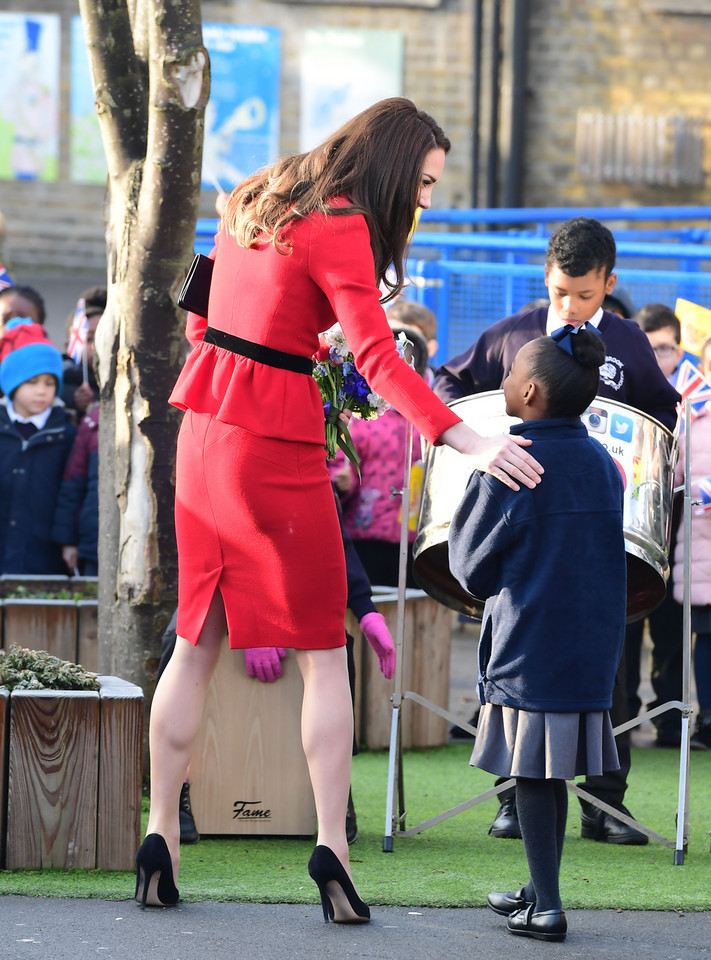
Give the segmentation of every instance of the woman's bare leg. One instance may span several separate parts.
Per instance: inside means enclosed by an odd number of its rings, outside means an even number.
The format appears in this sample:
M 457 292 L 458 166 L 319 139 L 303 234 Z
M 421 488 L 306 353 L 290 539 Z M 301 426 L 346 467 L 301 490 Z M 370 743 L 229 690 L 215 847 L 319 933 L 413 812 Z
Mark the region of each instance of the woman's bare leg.
M 226 626 L 223 603 L 220 593 L 216 590 L 197 645 L 193 645 L 182 637 L 177 638 L 174 652 L 157 685 L 151 708 L 149 737 L 150 745 L 151 799 L 147 834 L 157 833 L 164 837 L 170 851 L 176 883 L 179 864 L 179 797 L 196 737 L 200 726 L 207 689 L 225 636 Z
M 296 650 L 296 657 L 304 681 L 304 693 L 301 725 L 303 746 L 307 761 L 314 795 L 318 822 L 318 843 L 329 847 L 349 872 L 345 820 L 350 784 L 353 737 L 353 711 L 347 669 L 346 646 L 327 650 Z

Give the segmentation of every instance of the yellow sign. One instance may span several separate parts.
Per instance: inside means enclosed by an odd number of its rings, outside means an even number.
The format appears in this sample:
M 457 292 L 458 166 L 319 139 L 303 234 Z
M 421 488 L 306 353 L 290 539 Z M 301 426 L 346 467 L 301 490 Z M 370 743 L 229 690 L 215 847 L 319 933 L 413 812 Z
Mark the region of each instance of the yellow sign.
M 697 355 L 701 354 L 703 344 L 707 337 L 711 335 L 711 310 L 689 301 L 679 298 L 676 300 L 675 312 L 681 323 L 681 342 L 682 348 L 690 353 Z
M 412 532 L 416 531 L 419 517 L 419 513 L 422 495 L 422 491 L 424 475 L 424 464 L 421 459 L 412 464 L 410 479 L 408 522 L 408 529 Z M 401 522 L 402 516 L 402 506 L 398 514 L 398 522 Z

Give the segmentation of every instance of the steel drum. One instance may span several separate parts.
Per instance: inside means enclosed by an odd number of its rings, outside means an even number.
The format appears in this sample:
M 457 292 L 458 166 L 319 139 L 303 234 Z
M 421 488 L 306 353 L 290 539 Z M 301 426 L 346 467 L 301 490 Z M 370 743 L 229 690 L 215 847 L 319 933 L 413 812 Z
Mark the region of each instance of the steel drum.
M 672 433 L 656 420 L 625 404 L 597 397 L 582 418 L 590 434 L 606 448 L 619 468 L 624 480 L 624 535 L 627 559 L 627 621 L 631 622 L 645 616 L 658 606 L 664 598 L 668 576 L 674 469 L 678 447 Z M 447 446 L 430 447 L 427 461 L 417 533 L 413 548 L 413 574 L 419 585 L 437 600 L 454 610 L 477 619 L 483 615 L 483 602 L 471 596 L 459 585 L 449 570 L 447 537 L 451 518 L 465 491 L 471 471 L 471 461 Z M 498 390 L 467 397 L 449 404 L 465 422 L 486 437 L 507 432 L 510 425 L 519 421 L 506 415 L 503 391 Z

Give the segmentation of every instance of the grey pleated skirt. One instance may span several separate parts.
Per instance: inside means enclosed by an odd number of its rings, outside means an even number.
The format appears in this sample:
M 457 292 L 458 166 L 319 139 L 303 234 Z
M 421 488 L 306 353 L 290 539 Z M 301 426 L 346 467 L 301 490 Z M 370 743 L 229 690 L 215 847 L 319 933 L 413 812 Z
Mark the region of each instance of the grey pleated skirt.
M 608 711 L 579 713 L 530 712 L 488 703 L 481 708 L 477 725 L 477 734 L 470 763 L 500 777 L 521 777 L 539 779 L 572 779 L 577 776 L 598 776 L 606 771 L 619 769 L 619 761 Z

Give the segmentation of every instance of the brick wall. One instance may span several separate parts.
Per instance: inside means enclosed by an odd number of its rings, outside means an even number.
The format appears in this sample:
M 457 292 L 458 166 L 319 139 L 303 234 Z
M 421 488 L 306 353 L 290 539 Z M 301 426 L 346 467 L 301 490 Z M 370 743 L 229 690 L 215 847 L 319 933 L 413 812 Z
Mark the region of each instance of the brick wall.
M 646 0 L 608 0 L 583 4 L 573 0 L 531 0 L 526 142 L 525 203 L 531 207 L 574 204 L 602 205 L 711 204 L 711 186 L 669 189 L 636 184 L 594 183 L 583 179 L 576 173 L 574 147 L 578 109 L 591 109 L 615 114 L 622 111 L 655 115 L 678 112 L 711 119 L 711 58 L 711 16 L 650 11 Z M 709 128 L 705 129 L 705 148 L 709 154 Z
M 349 27 L 401 30 L 406 38 L 403 93 L 433 114 L 456 146 L 435 200 L 441 206 L 469 204 L 470 76 L 470 17 L 468 0 L 445 0 L 445 6 L 436 9 L 360 6 L 328 6 L 245 0 L 229 2 L 203 2 L 204 21 L 231 22 L 279 27 L 282 31 L 281 152 L 298 150 L 300 37 L 305 27 Z M 102 268 L 105 262 L 102 207 L 104 191 L 102 187 L 73 184 L 68 179 L 69 160 L 66 139 L 68 119 L 69 74 L 68 63 L 62 65 L 62 97 L 60 181 L 53 183 L 23 183 L 0 181 L 0 208 L 6 220 L 3 261 L 12 268 L 35 263 L 65 267 L 81 266 Z M 43 0 L 35 9 L 62 15 L 63 53 L 69 49 L 69 21 L 78 11 L 77 0 Z M 205 190 L 201 202 L 201 216 L 214 216 L 214 193 Z M 28 0 L 2 0 L 0 10 L 28 12 Z
M 588 109 L 611 113 L 640 111 L 651 115 L 677 111 L 710 120 L 711 58 L 711 16 L 651 11 L 649 0 L 605 0 L 584 4 L 576 0 L 529 0 L 529 43 L 524 140 L 523 198 L 528 206 L 711 203 L 711 188 L 706 184 L 697 187 L 659 188 L 637 183 L 593 182 L 576 171 L 575 140 L 578 111 Z M 315 26 L 351 27 L 401 30 L 405 38 L 404 94 L 432 113 L 452 138 L 453 148 L 443 178 L 435 193 L 436 207 L 471 205 L 472 107 L 472 0 L 444 0 L 438 8 L 341 4 L 282 3 L 271 0 L 203 0 L 204 20 L 271 25 L 282 29 L 281 152 L 298 149 L 300 39 L 305 28 Z M 67 142 L 69 68 L 62 64 L 62 136 L 60 140 L 60 180 L 55 183 L 21 183 L 0 181 L 0 209 L 7 220 L 3 257 L 11 266 L 31 263 L 65 267 L 104 267 L 102 187 L 77 185 L 68 180 L 69 160 Z M 488 121 L 492 93 L 489 82 L 490 23 L 493 0 L 485 0 L 483 49 L 479 197 L 484 196 Z M 26 0 L 0 0 L 0 10 L 55 12 L 62 14 L 63 51 L 69 51 L 69 19 L 78 12 L 77 0 L 43 0 L 33 5 Z M 201 201 L 201 216 L 212 216 L 214 194 L 206 190 Z M 504 29 L 511 14 L 512 0 L 501 0 Z M 505 31 L 501 46 L 505 82 L 508 51 Z M 499 184 L 503 183 L 507 158 L 502 150 L 499 162 Z

